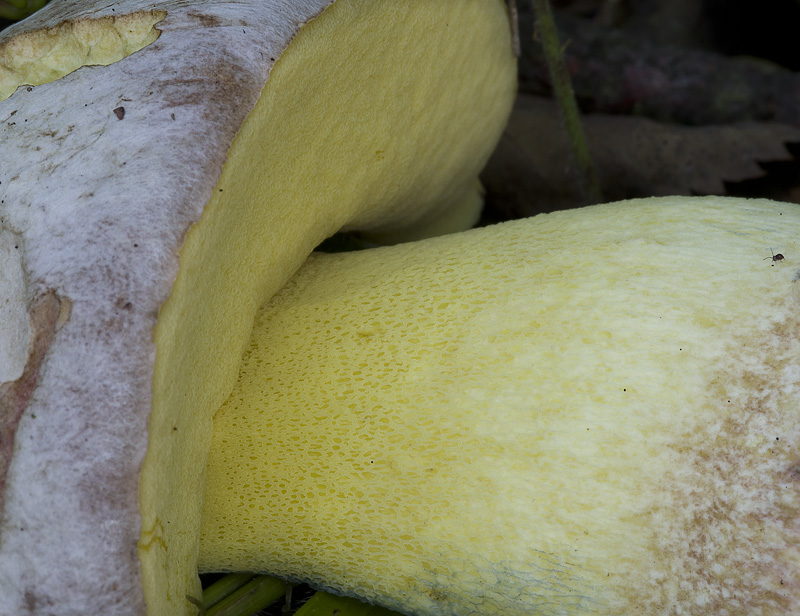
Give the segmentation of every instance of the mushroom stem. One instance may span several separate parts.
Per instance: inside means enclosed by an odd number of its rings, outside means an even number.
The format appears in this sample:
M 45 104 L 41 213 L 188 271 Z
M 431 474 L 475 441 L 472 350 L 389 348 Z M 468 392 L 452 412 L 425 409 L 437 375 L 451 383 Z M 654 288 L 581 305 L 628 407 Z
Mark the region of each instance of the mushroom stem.
M 426 241 L 348 254 L 315 256 L 259 313 L 235 391 L 215 416 L 200 551 L 201 570 L 271 572 L 414 614 L 590 614 L 657 613 L 774 615 L 800 612 L 800 479 L 798 441 L 800 434 L 800 294 L 792 281 L 800 233 L 800 211 L 795 205 L 714 198 L 671 198 L 619 203 L 557 213 Z M 770 246 L 779 247 L 788 263 L 772 267 L 762 260 Z

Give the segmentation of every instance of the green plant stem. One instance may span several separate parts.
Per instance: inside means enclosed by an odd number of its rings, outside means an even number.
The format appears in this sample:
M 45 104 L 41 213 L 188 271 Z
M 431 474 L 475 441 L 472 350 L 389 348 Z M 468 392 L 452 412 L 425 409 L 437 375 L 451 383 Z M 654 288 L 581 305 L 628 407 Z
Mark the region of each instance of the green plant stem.
M 516 2 L 516 0 L 507 0 L 507 5 L 511 24 L 512 38 L 512 49 L 515 57 L 520 59 L 521 53 L 521 46 L 519 32 L 519 25 L 518 12 Z
M 602 195 L 592 159 L 589 152 L 569 74 L 567 70 L 549 0 L 532 0 L 538 32 L 548 66 L 555 98 L 561 110 L 569 145 L 579 176 L 580 197 L 584 205 L 602 202 Z
M 205 611 L 205 616 L 250 616 L 281 598 L 284 594 L 286 586 L 283 580 L 270 576 L 262 575 L 255 578 Z

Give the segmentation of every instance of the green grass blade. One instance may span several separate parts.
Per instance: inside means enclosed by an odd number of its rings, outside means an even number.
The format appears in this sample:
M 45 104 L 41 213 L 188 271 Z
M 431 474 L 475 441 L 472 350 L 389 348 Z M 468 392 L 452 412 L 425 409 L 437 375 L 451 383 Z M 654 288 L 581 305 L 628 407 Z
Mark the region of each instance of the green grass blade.
M 295 616 L 330 616 L 334 615 L 339 616 L 400 616 L 398 613 L 378 606 L 373 606 L 351 598 L 338 596 L 323 592 L 318 592 L 310 599 L 296 612 Z
M 48 0 L 0 0 L 0 18 L 11 20 L 20 20 L 32 14 L 47 4 Z
M 253 579 L 255 575 L 251 573 L 231 573 L 223 577 L 210 586 L 204 589 L 202 602 L 206 610 L 215 605 Z
M 266 607 L 283 596 L 286 588 L 285 581 L 271 576 L 258 576 L 205 611 L 205 616 L 251 616 L 256 612 Z
M 18 8 L 12 5 L 5 1 L 0 0 L 0 18 L 14 21 L 19 20 L 25 17 L 26 15 L 25 11 Z
M 26 10 L 27 0 L 4 0 L 2 4 L 7 4 L 20 10 Z

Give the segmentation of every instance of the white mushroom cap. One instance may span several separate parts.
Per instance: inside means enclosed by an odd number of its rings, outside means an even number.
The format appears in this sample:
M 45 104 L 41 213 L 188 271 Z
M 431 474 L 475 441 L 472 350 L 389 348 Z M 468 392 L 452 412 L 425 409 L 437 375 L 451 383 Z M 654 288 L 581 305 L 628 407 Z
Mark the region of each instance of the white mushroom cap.
M 230 393 L 257 307 L 283 284 L 318 242 L 345 225 L 385 232 L 444 217 L 449 209 L 475 204 L 475 178 L 501 133 L 513 99 L 516 76 L 505 9 L 500 0 L 430 3 L 363 0 L 236 0 L 94 1 L 54 0 L 43 10 L 0 34 L 0 65 L 23 49 L 34 61 L 14 63 L 9 83 L 28 83 L 0 102 L 0 246 L 14 273 L 0 283 L 16 322 L 28 321 L 27 346 L 0 362 L 6 377 L 33 375 L 24 388 L 19 380 L 2 384 L 2 437 L 13 455 L 0 457 L 6 481 L 0 525 L 0 614 L 195 614 L 197 609 L 186 597 L 200 595 L 196 562 L 211 414 Z M 107 67 L 90 49 L 119 34 Z M 0 349 L 26 337 L 16 325 L 0 329 Z M 126 43 L 129 24 L 146 24 L 142 47 Z M 43 63 L 54 66 L 49 78 L 24 72 Z M 33 352 L 36 340 L 51 341 L 44 356 Z M 43 300 L 47 311 L 32 311 Z

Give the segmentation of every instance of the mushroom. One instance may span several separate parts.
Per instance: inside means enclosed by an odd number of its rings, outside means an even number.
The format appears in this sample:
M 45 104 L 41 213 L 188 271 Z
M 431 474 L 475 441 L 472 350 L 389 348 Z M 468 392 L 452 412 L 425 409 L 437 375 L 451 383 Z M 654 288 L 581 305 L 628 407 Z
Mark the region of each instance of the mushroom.
M 235 389 L 215 415 L 200 546 L 201 570 L 270 572 L 413 614 L 593 615 L 654 614 L 775 616 L 800 613 L 800 294 L 796 285 L 800 231 L 800 207 L 770 201 L 677 197 L 616 203 L 556 213 L 418 242 L 348 254 L 314 254 L 291 281 L 259 311 Z M 770 246 L 786 258 L 772 267 Z
M 196 567 L 212 414 L 231 393 L 257 308 L 280 288 L 321 240 L 342 228 L 405 236 L 463 228 L 474 222 L 480 203 L 477 175 L 503 130 L 515 91 L 515 67 L 505 6 L 500 0 L 433 2 L 357 0 L 125 0 L 121 2 L 55 0 L 34 15 L 0 33 L 0 152 L 0 559 L 0 615 L 195 614 L 200 588 Z

